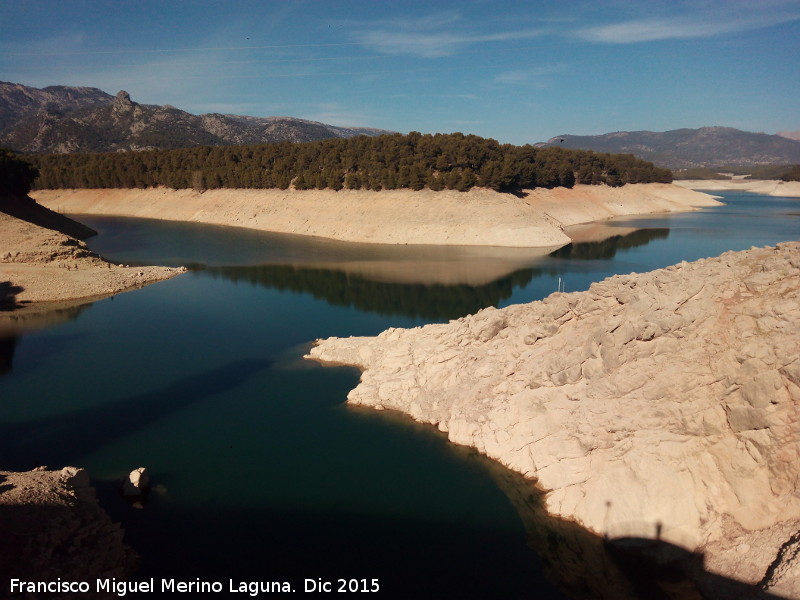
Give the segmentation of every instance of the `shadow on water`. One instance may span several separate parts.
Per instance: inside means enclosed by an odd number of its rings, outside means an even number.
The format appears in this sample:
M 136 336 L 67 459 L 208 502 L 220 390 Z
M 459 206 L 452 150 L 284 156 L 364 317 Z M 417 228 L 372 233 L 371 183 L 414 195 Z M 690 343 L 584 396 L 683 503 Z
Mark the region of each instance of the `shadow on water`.
M 230 363 L 197 375 L 188 376 L 161 389 L 63 415 L 26 422 L 0 424 L 0 447 L 2 451 L 4 468 L 26 470 L 44 464 L 69 464 L 74 459 L 100 448 L 188 406 L 236 387 L 254 375 L 270 367 L 272 360 L 248 359 Z

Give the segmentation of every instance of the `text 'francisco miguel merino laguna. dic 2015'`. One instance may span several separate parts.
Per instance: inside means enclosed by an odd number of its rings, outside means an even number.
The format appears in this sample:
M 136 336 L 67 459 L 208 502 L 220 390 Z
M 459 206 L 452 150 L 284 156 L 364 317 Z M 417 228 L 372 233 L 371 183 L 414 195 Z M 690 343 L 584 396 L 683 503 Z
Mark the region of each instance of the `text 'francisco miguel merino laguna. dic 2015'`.
M 226 585 L 218 581 L 183 581 L 172 579 L 160 579 L 157 584 L 155 578 L 142 581 L 128 581 L 112 578 L 95 580 L 94 585 L 85 581 L 64 581 L 60 579 L 48 582 L 36 582 L 17 579 L 10 579 L 10 590 L 12 594 L 29 593 L 49 594 L 62 593 L 112 593 L 122 598 L 127 594 L 156 592 L 165 593 L 243 593 L 253 597 L 263 593 L 292 593 L 298 590 L 288 581 L 237 581 L 230 578 Z M 302 588 L 296 588 L 308 593 L 349 592 L 378 592 L 380 588 L 378 579 L 339 579 L 334 581 L 321 579 L 304 579 Z
M 98 579 L 92 583 L 85 581 L 64 581 L 59 578 L 55 581 L 45 582 L 37 582 L 14 579 L 10 580 L 10 593 L 38 593 L 42 594 L 69 593 L 111 593 L 123 598 L 126 594 L 158 592 L 163 593 L 245 593 L 253 598 L 261 593 L 290 592 L 295 591 L 289 582 L 282 581 L 242 581 L 228 580 L 227 585 L 218 581 L 183 581 L 172 579 L 133 581 L 118 580 L 114 578 Z

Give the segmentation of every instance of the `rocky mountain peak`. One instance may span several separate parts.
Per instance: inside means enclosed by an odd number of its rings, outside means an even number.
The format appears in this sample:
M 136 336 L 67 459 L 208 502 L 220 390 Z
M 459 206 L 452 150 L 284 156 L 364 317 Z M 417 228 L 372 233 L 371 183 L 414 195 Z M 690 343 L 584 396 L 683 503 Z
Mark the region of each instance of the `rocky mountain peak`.
M 373 136 L 391 132 L 365 128 L 344 128 L 298 119 L 284 120 L 285 126 L 276 131 L 267 126 L 273 122 L 265 117 L 239 117 L 232 115 L 217 115 L 211 119 L 206 115 L 194 115 L 170 105 L 141 104 L 133 101 L 125 89 L 113 96 L 95 88 L 56 86 L 40 89 L 0 81 L 0 145 L 24 152 L 102 152 L 151 148 L 180 148 L 204 145 L 256 144 L 284 141 L 307 141 L 332 138 L 344 138 L 362 134 Z M 43 111 L 45 105 L 54 105 L 59 112 Z
M 114 105 L 125 105 L 129 106 L 134 104 L 133 103 L 128 92 L 124 90 L 120 90 L 116 95 L 114 99 Z

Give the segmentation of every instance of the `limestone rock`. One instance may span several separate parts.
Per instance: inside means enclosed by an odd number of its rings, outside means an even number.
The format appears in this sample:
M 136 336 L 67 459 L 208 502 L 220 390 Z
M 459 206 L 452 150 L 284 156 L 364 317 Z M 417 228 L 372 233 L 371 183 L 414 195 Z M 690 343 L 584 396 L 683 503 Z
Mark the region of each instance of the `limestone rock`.
M 391 329 L 374 338 L 330 339 L 318 342 L 308 357 L 326 363 L 357 365 L 364 370 L 360 384 L 347 396 L 350 403 L 396 409 L 447 432 L 451 441 L 475 448 L 525 476 L 536 479 L 546 493 L 545 509 L 607 538 L 656 538 L 705 555 L 720 573 L 734 572 L 740 561 L 719 550 L 721 544 L 749 545 L 747 559 L 754 567 L 742 576 L 754 584 L 761 581 L 769 568 L 781 576 L 781 586 L 800 598 L 800 580 L 773 566 L 778 548 L 796 534 L 800 508 L 800 243 L 794 242 L 687 263 L 644 274 L 615 276 L 574 294 L 555 293 L 542 301 L 499 309 L 490 308 L 454 321 L 407 330 Z M 748 544 L 768 529 L 776 543 Z
M 135 498 L 143 496 L 148 492 L 150 485 L 150 477 L 146 468 L 141 467 L 131 471 L 127 478 L 123 481 L 122 489 L 123 495 L 127 497 Z

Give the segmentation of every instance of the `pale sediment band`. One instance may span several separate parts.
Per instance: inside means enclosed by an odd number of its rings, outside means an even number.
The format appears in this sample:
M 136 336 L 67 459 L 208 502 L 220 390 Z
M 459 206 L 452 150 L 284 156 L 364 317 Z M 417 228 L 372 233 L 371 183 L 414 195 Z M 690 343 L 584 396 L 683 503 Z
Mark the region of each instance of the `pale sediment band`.
M 41 204 L 62 213 L 127 216 L 237 226 L 272 232 L 306 235 L 359 243 L 524 247 L 548 247 L 565 245 L 571 241 L 562 229 L 567 226 L 621 216 L 685 211 L 718 204 L 711 196 L 669 184 L 637 184 L 618 187 L 578 185 L 571 189 L 536 189 L 519 196 L 475 188 L 469 192 L 392 190 L 378 192 L 358 190 L 334 190 L 220 189 L 203 191 L 165 189 L 112 189 L 40 190 L 30 194 Z

